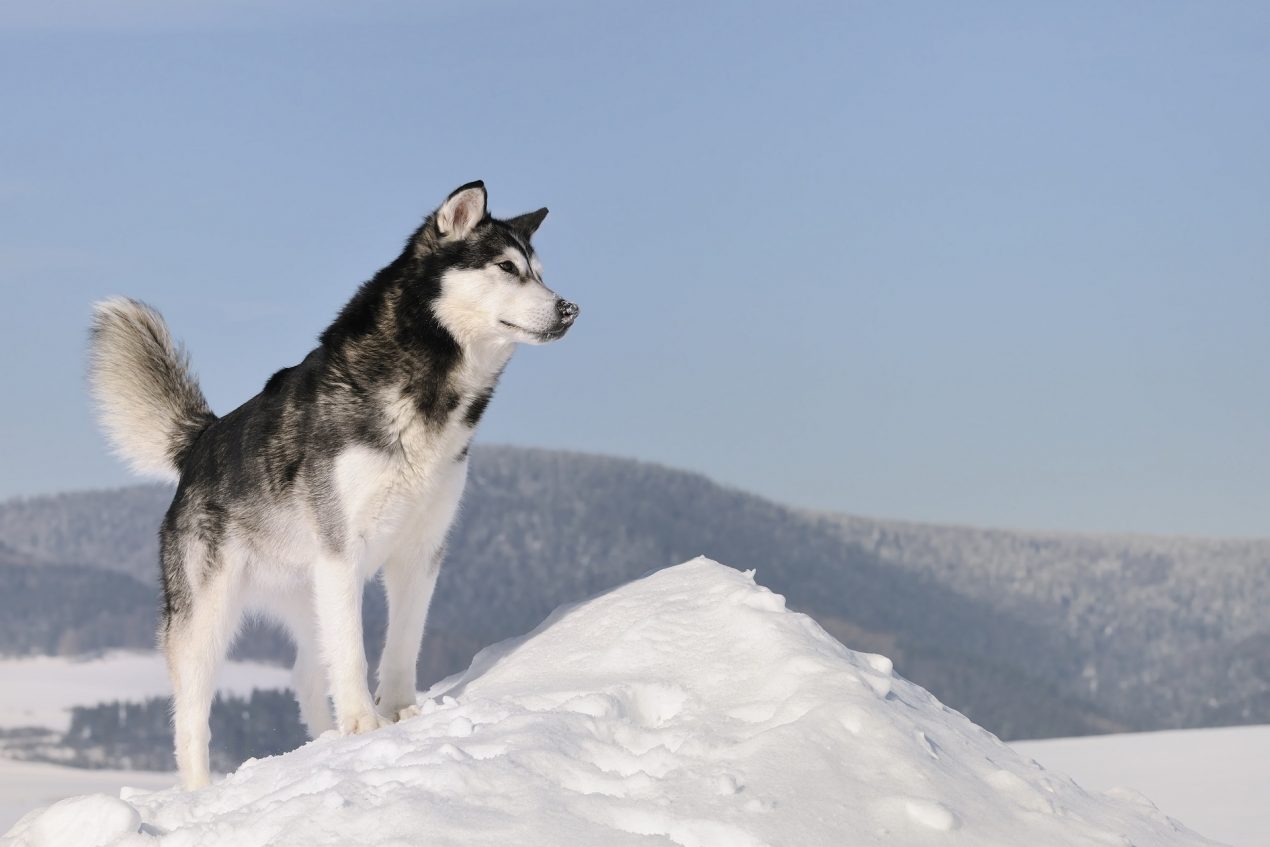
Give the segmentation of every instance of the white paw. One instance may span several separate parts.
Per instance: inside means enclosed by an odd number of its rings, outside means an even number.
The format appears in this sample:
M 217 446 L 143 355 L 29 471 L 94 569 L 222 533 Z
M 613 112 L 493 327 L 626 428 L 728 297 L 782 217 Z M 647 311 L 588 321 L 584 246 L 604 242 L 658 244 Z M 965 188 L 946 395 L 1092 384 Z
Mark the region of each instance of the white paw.
M 403 721 L 420 715 L 422 712 L 421 708 L 416 704 L 412 704 L 396 711 L 395 721 Z
M 393 722 L 398 722 L 415 716 L 421 713 L 417 703 L 417 693 L 412 689 L 405 689 L 388 691 L 381 687 L 377 693 L 374 701 L 380 712 L 387 716 Z
M 391 725 L 392 721 L 380 715 L 373 708 L 341 716 L 339 723 L 340 732 L 344 735 L 354 735 L 373 731 Z

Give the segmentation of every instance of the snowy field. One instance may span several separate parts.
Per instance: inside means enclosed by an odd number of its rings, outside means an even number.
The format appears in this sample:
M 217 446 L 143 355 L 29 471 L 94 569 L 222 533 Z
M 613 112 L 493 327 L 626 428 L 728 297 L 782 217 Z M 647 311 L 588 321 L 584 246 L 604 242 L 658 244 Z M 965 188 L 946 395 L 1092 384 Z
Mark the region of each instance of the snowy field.
M 117 796 L 123 787 L 156 790 L 172 787 L 177 782 L 175 773 L 78 769 L 43 763 L 11 761 L 0 757 L 0 831 L 5 831 L 32 809 L 47 805 L 73 795 L 105 793 Z
M 170 695 L 171 689 L 164 660 L 157 652 L 114 652 L 89 660 L 59 657 L 0 658 L 0 680 L 4 681 L 0 694 L 0 728 L 36 726 L 65 730 L 69 725 L 71 707 L 122 699 L 135 700 Z M 225 692 L 248 695 L 253 688 L 276 689 L 289 687 L 289 670 L 254 662 L 228 662 L 221 668 L 218 689 Z
M 755 584 L 751 576 L 700 558 L 555 613 L 532 634 L 485 650 L 467 672 L 435 686 L 417 716 L 387 729 L 354 738 L 329 735 L 287 755 L 248 763 L 223 781 L 199 793 L 129 791 L 76 798 L 24 817 L 4 841 L 5 847 L 85 844 L 313 845 L 429 843 L 450 845 L 683 845 L 689 847 L 756 847 L 760 845 L 927 845 L 1063 847 L 1082 845 L 1161 847 L 1213 844 L 1132 795 L 1092 793 L 1028 761 L 920 688 L 892 675 L 890 660 L 844 649 L 808 617 L 786 611 L 782 598 Z
M 1167 813 L 1208 836 L 1239 847 L 1270 847 L 1270 726 L 1253 726 L 1020 742 L 1011 745 L 1015 750 L 1047 767 L 1067 774 L 1087 790 L 1106 790 L 1121 787 L 1138 790 Z

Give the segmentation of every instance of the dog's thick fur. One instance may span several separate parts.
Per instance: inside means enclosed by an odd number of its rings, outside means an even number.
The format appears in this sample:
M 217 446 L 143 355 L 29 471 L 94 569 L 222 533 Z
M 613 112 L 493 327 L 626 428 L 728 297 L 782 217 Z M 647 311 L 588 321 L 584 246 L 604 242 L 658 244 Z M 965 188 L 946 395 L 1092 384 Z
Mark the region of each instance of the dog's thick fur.
M 159 314 L 135 300 L 111 299 L 97 305 L 92 331 L 91 382 L 103 425 L 117 450 L 140 471 L 179 481 L 161 528 L 162 620 L 159 634 L 173 682 L 176 756 L 183 785 L 191 789 L 208 783 L 209 712 L 215 673 L 246 609 L 268 614 L 286 626 L 298 646 L 293 678 L 303 720 L 313 736 L 331 728 L 358 734 L 399 719 L 415 707 L 415 665 L 443 549 L 466 480 L 468 444 L 516 343 L 557 340 L 570 328 L 579 309 L 548 290 L 529 240 L 547 214 L 545 209 L 503 221 L 489 217 L 482 182 L 458 188 L 415 232 L 399 257 L 361 287 L 303 362 L 272 375 L 262 392 L 222 418 L 214 415 Z M 368 691 L 361 618 L 363 582 L 382 568 L 390 617 L 374 699 Z

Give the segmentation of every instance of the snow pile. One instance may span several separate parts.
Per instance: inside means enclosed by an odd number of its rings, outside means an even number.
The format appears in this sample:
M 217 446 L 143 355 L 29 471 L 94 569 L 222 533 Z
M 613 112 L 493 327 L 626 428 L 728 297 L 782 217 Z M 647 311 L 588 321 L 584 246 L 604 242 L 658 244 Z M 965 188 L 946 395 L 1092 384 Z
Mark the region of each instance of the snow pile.
M 889 659 L 848 651 L 806 616 L 785 611 L 783 598 L 755 584 L 752 576 L 700 558 L 555 613 L 532 634 L 483 651 L 468 671 L 434 687 L 417 717 L 369 735 L 341 738 L 329 735 L 287 755 L 249 763 L 219 784 L 191 795 L 173 791 L 73 798 L 26 817 L 11 831 L 5 845 L 318 845 L 683 845 L 687 847 L 778 845 L 1137 845 L 1143 847 L 1209 844 L 1140 799 L 1090 795 L 1065 778 L 1044 772 L 916 686 L 893 676 Z

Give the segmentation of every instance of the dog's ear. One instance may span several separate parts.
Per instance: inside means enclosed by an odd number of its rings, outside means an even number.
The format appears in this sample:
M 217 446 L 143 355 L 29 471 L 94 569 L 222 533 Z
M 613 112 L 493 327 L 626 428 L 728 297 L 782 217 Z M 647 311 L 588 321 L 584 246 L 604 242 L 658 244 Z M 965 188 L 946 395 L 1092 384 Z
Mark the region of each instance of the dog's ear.
M 479 180 L 464 185 L 452 192 L 436 213 L 436 222 L 438 230 L 442 237 L 453 241 L 466 237 L 486 215 L 487 193 L 483 182 Z
M 521 215 L 506 221 L 510 227 L 526 239 L 531 238 L 548 214 L 548 209 L 544 207 L 532 212 Z

